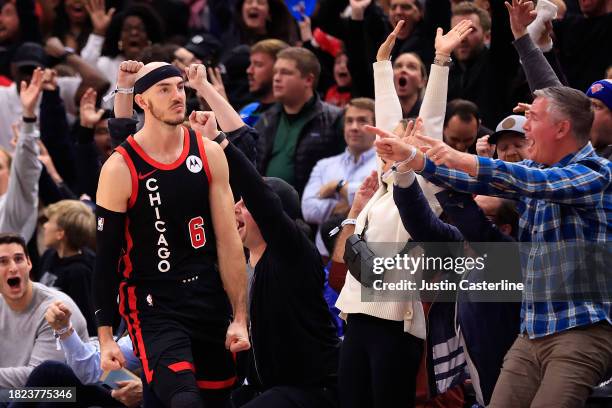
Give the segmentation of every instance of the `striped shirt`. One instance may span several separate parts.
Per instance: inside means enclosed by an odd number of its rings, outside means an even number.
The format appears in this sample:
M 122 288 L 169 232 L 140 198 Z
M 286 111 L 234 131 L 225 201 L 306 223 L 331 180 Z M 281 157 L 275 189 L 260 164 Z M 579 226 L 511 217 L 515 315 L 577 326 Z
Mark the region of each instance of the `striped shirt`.
M 528 160 L 515 164 L 478 156 L 478 174 L 475 178 L 463 172 L 436 165 L 427 157 L 421 175 L 434 183 L 460 191 L 519 200 L 519 239 L 521 243 L 521 262 L 525 284 L 521 312 L 521 332 L 526 332 L 530 338 L 541 337 L 572 328 L 606 320 L 612 324 L 612 302 L 604 295 L 599 299 L 576 296 L 560 296 L 560 288 L 567 289 L 567 284 L 585 271 L 584 262 L 589 262 L 594 257 L 591 252 L 576 249 L 590 245 L 591 249 L 596 246 L 604 263 L 611 261 L 612 223 L 612 163 L 596 155 L 590 143 L 550 167 Z M 608 275 L 604 285 L 610 286 L 612 269 L 598 271 Z

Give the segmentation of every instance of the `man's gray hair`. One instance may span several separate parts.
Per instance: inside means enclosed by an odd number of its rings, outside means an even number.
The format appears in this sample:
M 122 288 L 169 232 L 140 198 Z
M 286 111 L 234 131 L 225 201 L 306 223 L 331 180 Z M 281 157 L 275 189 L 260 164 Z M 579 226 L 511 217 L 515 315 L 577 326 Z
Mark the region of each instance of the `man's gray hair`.
M 546 98 L 548 102 L 547 112 L 557 120 L 570 120 L 572 134 L 581 146 L 589 142 L 589 136 L 594 116 L 591 106 L 590 100 L 584 93 L 572 88 L 564 86 L 554 86 L 534 91 L 534 96 Z

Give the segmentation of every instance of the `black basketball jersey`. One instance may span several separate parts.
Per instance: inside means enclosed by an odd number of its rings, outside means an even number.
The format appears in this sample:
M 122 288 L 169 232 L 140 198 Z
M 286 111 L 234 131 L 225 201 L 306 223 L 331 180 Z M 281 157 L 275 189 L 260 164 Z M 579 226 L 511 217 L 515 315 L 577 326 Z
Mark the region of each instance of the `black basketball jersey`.
M 213 270 L 216 262 L 216 245 L 209 201 L 209 188 L 211 176 L 206 157 L 203 140 L 192 131 L 183 127 L 184 133 L 182 154 L 174 163 L 168 164 L 159 163 L 146 154 L 133 137 L 129 136 L 116 150 L 125 160 L 131 173 L 132 191 L 128 205 L 125 235 L 125 253 L 122 259 L 122 277 L 129 282 L 149 282 L 178 281 L 189 279 L 196 273 Z M 217 276 L 212 281 L 220 281 Z

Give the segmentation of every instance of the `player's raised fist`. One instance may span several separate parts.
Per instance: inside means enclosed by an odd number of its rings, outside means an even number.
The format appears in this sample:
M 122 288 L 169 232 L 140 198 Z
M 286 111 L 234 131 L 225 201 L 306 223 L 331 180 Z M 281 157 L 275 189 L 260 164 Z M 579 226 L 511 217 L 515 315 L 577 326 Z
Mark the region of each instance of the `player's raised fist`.
M 124 88 L 129 88 L 133 86 L 136 80 L 138 71 L 145 65 L 142 62 L 130 60 L 122 62 L 119 67 L 117 81 L 117 86 Z
M 186 76 L 190 86 L 196 90 L 203 85 L 207 84 L 208 80 L 206 71 L 206 67 L 202 64 L 191 64 L 186 70 Z

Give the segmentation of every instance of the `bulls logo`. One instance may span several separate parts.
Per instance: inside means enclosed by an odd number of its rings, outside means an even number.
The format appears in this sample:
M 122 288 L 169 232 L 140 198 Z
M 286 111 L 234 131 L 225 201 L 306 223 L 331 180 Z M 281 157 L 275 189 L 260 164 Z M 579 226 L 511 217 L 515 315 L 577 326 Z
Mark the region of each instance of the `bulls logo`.
M 202 162 L 200 158 L 194 155 L 190 155 L 186 160 L 186 165 L 188 170 L 193 173 L 199 173 L 202 169 Z

